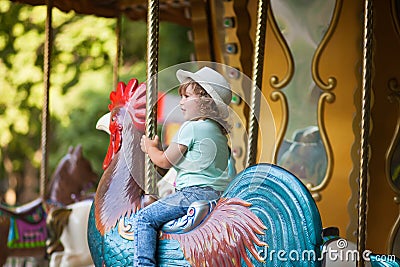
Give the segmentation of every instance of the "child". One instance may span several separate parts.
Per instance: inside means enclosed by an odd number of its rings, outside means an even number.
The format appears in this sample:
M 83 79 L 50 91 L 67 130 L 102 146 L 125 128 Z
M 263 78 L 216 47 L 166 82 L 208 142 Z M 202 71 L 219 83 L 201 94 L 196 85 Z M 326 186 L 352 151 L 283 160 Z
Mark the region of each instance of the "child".
M 134 266 L 156 266 L 155 254 L 159 227 L 169 221 L 184 216 L 192 203 L 199 200 L 213 200 L 218 199 L 230 181 L 228 170 L 229 149 L 227 137 L 228 127 L 226 120 L 229 114 L 228 108 L 232 95 L 229 84 L 222 75 L 210 68 L 205 67 L 194 73 L 181 70 L 177 71 L 176 75 L 181 84 L 178 91 L 181 96 L 180 106 L 185 120 L 169 146 L 165 151 L 159 150 L 158 146 L 159 140 L 157 136 L 152 140 L 143 135 L 141 142 L 141 149 L 148 154 L 154 164 L 165 169 L 173 167 L 177 170 L 176 185 L 176 192 L 140 210 L 135 217 L 134 242 Z

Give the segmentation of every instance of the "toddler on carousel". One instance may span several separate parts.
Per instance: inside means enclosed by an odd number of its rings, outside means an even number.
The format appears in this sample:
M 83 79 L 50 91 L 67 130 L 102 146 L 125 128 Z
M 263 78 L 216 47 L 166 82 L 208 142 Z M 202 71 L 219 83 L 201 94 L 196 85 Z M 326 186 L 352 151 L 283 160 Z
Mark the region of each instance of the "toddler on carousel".
M 229 130 L 227 119 L 229 114 L 228 106 L 231 101 L 232 95 L 229 83 L 220 73 L 208 67 L 204 67 L 194 73 L 182 70 L 177 71 L 176 76 L 180 82 L 179 93 L 181 97 L 180 105 L 185 121 L 180 128 L 165 151 L 159 149 L 159 137 L 155 136 L 153 140 L 143 135 L 141 142 L 141 148 L 143 152 L 147 153 L 153 163 L 158 166 L 165 169 L 174 168 L 177 172 L 175 193 L 159 200 L 140 210 L 135 216 L 134 233 L 134 266 L 156 266 L 156 253 L 158 230 L 167 222 L 184 216 L 192 203 L 199 200 L 215 200 L 219 198 L 231 180 L 228 170 L 230 152 L 227 135 Z

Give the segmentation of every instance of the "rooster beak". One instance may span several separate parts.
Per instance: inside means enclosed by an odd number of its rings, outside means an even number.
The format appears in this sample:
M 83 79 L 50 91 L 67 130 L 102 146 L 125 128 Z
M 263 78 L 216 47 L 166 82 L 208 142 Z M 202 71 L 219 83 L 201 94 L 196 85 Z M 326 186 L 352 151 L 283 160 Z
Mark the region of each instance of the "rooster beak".
M 104 115 L 97 121 L 96 125 L 96 129 L 104 131 L 110 135 L 111 134 L 109 128 L 110 118 L 111 114 L 110 112 Z

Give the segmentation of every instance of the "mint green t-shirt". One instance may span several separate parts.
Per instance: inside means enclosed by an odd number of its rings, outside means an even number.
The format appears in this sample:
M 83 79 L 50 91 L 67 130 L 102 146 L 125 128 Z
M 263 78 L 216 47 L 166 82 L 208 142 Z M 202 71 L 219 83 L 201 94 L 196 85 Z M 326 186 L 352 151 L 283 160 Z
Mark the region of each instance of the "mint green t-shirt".
M 198 186 L 203 187 L 208 186 L 218 191 L 224 191 L 231 179 L 228 175 L 228 168 L 229 150 L 227 142 L 227 137 L 223 135 L 217 123 L 211 120 L 206 119 L 197 121 L 187 121 L 183 123 L 179 130 L 171 141 L 186 146 L 187 150 L 183 157 L 174 167 L 177 171 L 176 188 L 180 189 L 191 186 Z

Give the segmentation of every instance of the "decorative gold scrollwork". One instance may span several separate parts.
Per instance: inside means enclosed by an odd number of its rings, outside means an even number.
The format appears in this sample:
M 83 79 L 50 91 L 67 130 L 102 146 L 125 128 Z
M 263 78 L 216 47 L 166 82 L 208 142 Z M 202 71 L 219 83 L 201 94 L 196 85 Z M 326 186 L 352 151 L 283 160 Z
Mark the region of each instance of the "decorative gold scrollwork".
M 320 58 L 324 49 L 326 45 L 330 39 L 336 27 L 339 17 L 342 5 L 342 0 L 337 0 L 336 3 L 335 8 L 330 25 L 323 39 L 317 49 L 314 55 L 312 63 L 312 76 L 314 80 L 318 87 L 319 87 L 323 90 L 331 90 L 336 87 L 337 81 L 335 77 L 329 77 L 326 83 L 322 80 L 319 74 L 319 66 Z
M 288 70 L 286 76 L 280 81 L 278 77 L 275 75 L 271 76 L 270 80 L 270 84 L 272 88 L 277 89 L 281 89 L 287 85 L 293 76 L 294 72 L 294 62 L 293 57 L 283 36 L 279 29 L 275 20 L 271 6 L 269 6 L 268 9 L 268 15 L 267 17 L 272 29 L 274 34 L 277 39 L 278 42 L 284 53 L 286 61 L 287 61 L 287 66 Z
M 313 197 L 318 201 L 321 197 L 319 192 L 327 186 L 330 180 L 332 174 L 334 162 L 333 161 L 333 155 L 332 148 L 327 135 L 324 117 L 325 103 L 333 103 L 335 100 L 335 95 L 331 91 L 337 86 L 337 81 L 335 77 L 329 77 L 325 83 L 321 78 L 319 72 L 319 64 L 322 53 L 331 37 L 337 25 L 342 5 L 342 0 L 337 0 L 330 25 L 315 53 L 312 62 L 312 76 L 314 81 L 319 88 L 324 91 L 319 98 L 317 114 L 318 126 L 320 132 L 321 140 L 325 148 L 327 160 L 327 169 L 321 183 L 317 185 L 307 185 L 310 191 L 313 192 Z
M 281 81 L 276 75 L 270 76 L 270 83 L 271 87 L 275 89 L 270 95 L 271 100 L 275 102 L 281 101 L 282 113 L 282 117 L 281 126 L 278 133 L 277 132 L 276 147 L 279 148 L 282 143 L 287 129 L 289 112 L 288 109 L 288 102 L 287 98 L 283 92 L 278 91 L 286 86 L 292 78 L 294 73 L 294 62 L 293 57 L 289 48 L 281 32 L 278 27 L 275 17 L 273 13 L 271 5 L 268 5 L 268 14 L 267 16 L 268 22 L 271 26 L 273 33 L 277 40 L 285 56 L 286 61 L 288 70 L 286 75 Z M 276 163 L 278 157 L 279 149 L 276 149 L 273 159 L 273 162 Z
M 397 99 L 398 98 L 400 97 L 400 88 L 398 80 L 395 78 L 393 78 L 388 81 L 388 88 L 394 93 L 388 98 L 393 98 L 394 94 L 395 95 Z
M 276 147 L 280 147 L 283 141 L 284 136 L 286 132 L 288 123 L 288 102 L 286 96 L 280 91 L 272 91 L 270 95 L 271 100 L 275 102 L 280 100 L 282 103 L 281 108 L 282 106 L 282 120 L 280 129 L 278 133 L 277 134 Z M 277 161 L 278 154 L 279 150 L 277 149 L 276 148 L 273 160 L 274 163 L 278 162 Z
M 314 127 L 317 123 L 320 140 L 320 147 L 322 152 L 322 145 L 325 151 L 326 157 L 326 167 L 321 167 L 325 172 L 321 172 L 317 181 L 309 181 L 304 178 L 304 182 L 316 201 L 321 199 L 320 191 L 325 188 L 328 184 L 332 175 L 333 169 L 333 155 L 332 148 L 330 143 L 325 125 L 325 104 L 335 102 L 335 96 L 333 90 L 337 85 L 337 81 L 335 77 L 329 77 L 324 82 L 319 73 L 320 69 L 320 62 L 324 49 L 331 38 L 337 26 L 342 6 L 342 0 L 336 0 L 334 3 L 332 0 L 329 10 L 333 17 L 328 21 L 324 23 L 327 29 L 321 41 L 314 52 L 313 56 L 309 58 L 311 65 L 311 74 L 310 84 L 315 84 L 315 90 L 319 91 L 318 103 L 316 109 L 317 117 L 317 121 L 312 124 Z M 292 54 L 289 47 L 292 42 L 288 41 L 288 45 L 283 37 L 283 32 L 278 28 L 279 16 L 276 18 L 272 10 L 268 10 L 269 14 L 268 18 L 274 35 L 279 43 L 284 53 L 288 68 L 286 76 L 280 80 L 276 75 L 270 76 L 270 85 L 274 90 L 270 95 L 271 101 L 281 101 L 282 105 L 282 119 L 277 138 L 277 148 L 282 146 L 286 134 L 291 125 L 289 125 L 289 104 L 286 93 L 293 95 L 289 89 L 299 91 L 302 86 L 294 88 L 295 82 L 292 87 L 288 86 L 289 82 L 297 78 L 294 72 L 294 66 L 296 63 L 296 53 Z M 279 149 L 277 149 L 273 159 L 275 163 L 284 158 L 278 159 Z M 309 65 L 302 65 L 300 61 L 298 68 L 308 68 Z M 287 87 L 288 89 L 285 94 L 282 89 Z M 283 161 L 279 164 L 291 164 Z M 308 69 L 303 73 L 309 73 Z M 297 168 L 295 165 L 293 168 Z
M 400 138 L 400 88 L 398 80 L 395 78 L 393 78 L 388 81 L 388 87 L 391 92 L 388 98 L 392 102 L 396 101 L 398 108 L 398 113 L 395 131 L 392 139 L 386 154 L 385 169 L 387 170 L 385 171 L 387 180 L 390 186 L 397 196 L 395 196 L 394 201 L 398 206 L 400 203 L 400 188 L 393 182 L 392 163 L 393 157 L 395 152 L 398 147 L 398 145 Z M 393 249 L 395 245 L 396 238 L 398 234 L 400 227 L 400 215 L 399 215 L 393 227 L 389 236 L 388 245 L 389 253 L 393 253 Z
M 320 136 L 326 152 L 327 160 L 327 167 L 324 178 L 320 184 L 314 187 L 310 188 L 310 192 L 316 192 L 320 191 L 326 187 L 330 179 L 333 169 L 334 162 L 333 161 L 333 154 L 331 145 L 327 136 L 325 124 L 324 115 L 323 117 L 325 107 L 325 103 L 333 103 L 335 100 L 335 95 L 331 92 L 323 92 L 319 98 L 317 115 L 318 121 L 318 127 L 320 131 Z
M 125 224 L 125 219 L 123 218 L 121 218 L 118 223 L 118 232 L 122 238 L 126 239 L 131 241 L 135 239 L 134 238 L 133 234 L 134 234 L 132 230 L 132 224 L 130 223 Z
M 391 0 L 391 4 L 390 9 L 391 7 L 391 13 L 392 17 L 395 27 L 397 35 L 400 37 L 400 23 L 399 19 L 400 14 L 398 14 L 398 8 L 400 9 L 397 5 L 399 5 L 400 3 L 395 3 L 399 1 L 395 0 Z

